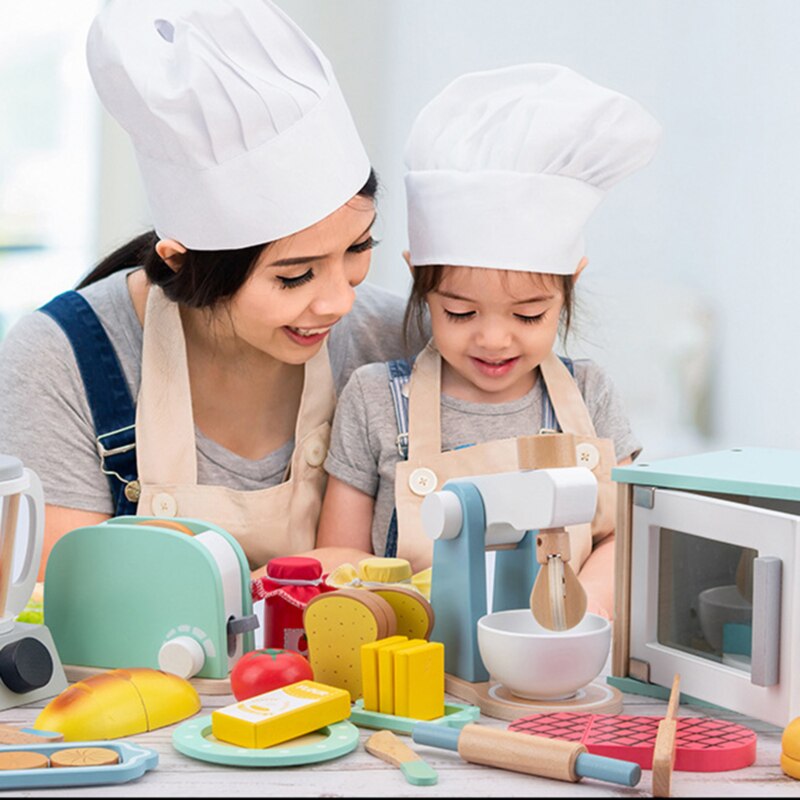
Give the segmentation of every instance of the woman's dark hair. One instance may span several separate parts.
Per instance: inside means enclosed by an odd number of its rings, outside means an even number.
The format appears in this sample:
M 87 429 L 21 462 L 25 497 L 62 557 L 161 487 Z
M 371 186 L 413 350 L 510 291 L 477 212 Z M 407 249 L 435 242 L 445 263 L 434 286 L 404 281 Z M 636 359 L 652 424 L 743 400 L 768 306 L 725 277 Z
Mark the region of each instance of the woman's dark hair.
M 188 250 L 183 257 L 181 268 L 176 271 L 170 268 L 157 254 L 155 248 L 159 238 L 155 231 L 151 230 L 134 238 L 102 260 L 76 287 L 80 289 L 123 269 L 135 267 L 143 267 L 149 281 L 161 287 L 170 300 L 194 308 L 210 307 L 233 296 L 247 280 L 261 253 L 270 242 L 239 249 L 210 251 Z M 378 191 L 378 178 L 372 169 L 367 181 L 357 194 L 374 200 Z
M 428 294 L 437 290 L 441 284 L 449 267 L 440 265 L 425 265 L 412 268 L 412 286 L 404 317 L 404 334 L 407 347 L 412 335 L 411 329 L 414 324 L 423 337 L 427 329 L 427 308 L 425 300 Z M 574 308 L 574 284 L 572 275 L 554 275 L 528 272 L 533 280 L 542 280 L 554 283 L 563 294 L 563 304 L 561 312 L 562 337 L 565 340 L 570 330 Z M 507 269 L 501 272 L 508 273 Z

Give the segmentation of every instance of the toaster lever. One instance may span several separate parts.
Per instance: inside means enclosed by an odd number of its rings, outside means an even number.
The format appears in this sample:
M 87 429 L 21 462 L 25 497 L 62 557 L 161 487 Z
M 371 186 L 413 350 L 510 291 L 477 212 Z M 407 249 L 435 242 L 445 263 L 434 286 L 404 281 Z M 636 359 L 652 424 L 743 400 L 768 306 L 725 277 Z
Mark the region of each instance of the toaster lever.
M 257 629 L 260 624 L 257 615 L 253 614 L 241 617 L 232 617 L 228 620 L 227 627 L 227 631 L 228 635 L 239 635 Z

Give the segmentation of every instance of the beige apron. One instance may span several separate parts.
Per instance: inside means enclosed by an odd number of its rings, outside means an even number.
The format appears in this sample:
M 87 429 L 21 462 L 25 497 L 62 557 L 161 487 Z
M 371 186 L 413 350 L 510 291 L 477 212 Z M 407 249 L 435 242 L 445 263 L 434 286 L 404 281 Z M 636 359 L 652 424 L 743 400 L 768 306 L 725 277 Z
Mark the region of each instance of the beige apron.
M 136 412 L 137 462 L 141 493 L 136 511 L 143 516 L 196 518 L 213 522 L 231 533 L 239 542 L 254 570 L 273 558 L 313 549 L 326 475 L 322 466 L 329 446 L 331 420 L 335 406 L 335 389 L 326 345 L 306 364 L 304 385 L 295 430 L 295 445 L 286 480 L 279 485 L 254 491 L 241 491 L 220 486 L 198 485 L 196 444 L 185 342 L 178 305 L 168 300 L 159 287 L 150 288 L 145 315 L 141 383 Z
M 616 462 L 613 442 L 609 439 L 598 439 L 590 416 L 578 387 L 565 364 L 552 352 L 538 368 L 563 433 L 543 433 L 482 443 L 443 453 L 441 449 L 440 399 L 441 391 L 441 358 L 433 343 L 429 343 L 415 362 L 409 385 L 408 459 L 397 464 L 395 486 L 398 532 L 398 557 L 409 559 L 416 570 L 431 565 L 433 544 L 421 527 L 420 507 L 425 495 L 442 487 L 449 479 L 515 470 L 575 466 L 585 466 L 591 469 L 598 481 L 598 501 L 596 514 L 591 524 L 570 527 L 571 564 L 576 572 L 590 555 L 593 544 L 614 532 L 616 492 L 610 476 Z

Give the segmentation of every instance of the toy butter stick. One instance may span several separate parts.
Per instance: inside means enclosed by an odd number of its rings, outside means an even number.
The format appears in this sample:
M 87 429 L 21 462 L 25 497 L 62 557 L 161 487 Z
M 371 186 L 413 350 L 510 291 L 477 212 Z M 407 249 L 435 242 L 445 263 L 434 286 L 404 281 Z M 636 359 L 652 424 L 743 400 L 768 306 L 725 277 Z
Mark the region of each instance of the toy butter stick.
M 616 783 L 626 786 L 637 786 L 641 776 L 641 767 L 635 763 L 589 754 L 585 747 L 578 743 L 521 734 L 469 723 L 459 730 L 428 723 L 418 723 L 411 733 L 414 742 L 456 751 L 465 761 L 544 777 L 574 782 L 586 777 Z

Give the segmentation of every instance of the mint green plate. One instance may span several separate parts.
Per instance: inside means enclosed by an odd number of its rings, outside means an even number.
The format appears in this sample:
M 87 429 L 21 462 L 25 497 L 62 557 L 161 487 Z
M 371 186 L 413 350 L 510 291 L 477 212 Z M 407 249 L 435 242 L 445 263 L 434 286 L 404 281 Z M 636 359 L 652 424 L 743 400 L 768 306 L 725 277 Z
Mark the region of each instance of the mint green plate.
M 357 727 L 346 720 L 325 727 L 317 731 L 269 748 L 246 748 L 222 742 L 213 737 L 211 715 L 190 720 L 181 725 L 173 732 L 172 743 L 176 750 L 189 757 L 214 763 L 244 767 L 279 767 L 301 765 L 330 760 L 352 752 L 358 746 L 359 734 Z
M 361 727 L 383 729 L 403 734 L 411 734 L 414 727 L 420 720 L 412 718 L 363 710 L 363 699 L 357 699 L 352 707 L 350 721 Z M 476 721 L 479 717 L 481 711 L 477 706 L 460 704 L 446 704 L 444 708 L 445 712 L 443 716 L 426 722 L 459 729 L 468 723 Z

